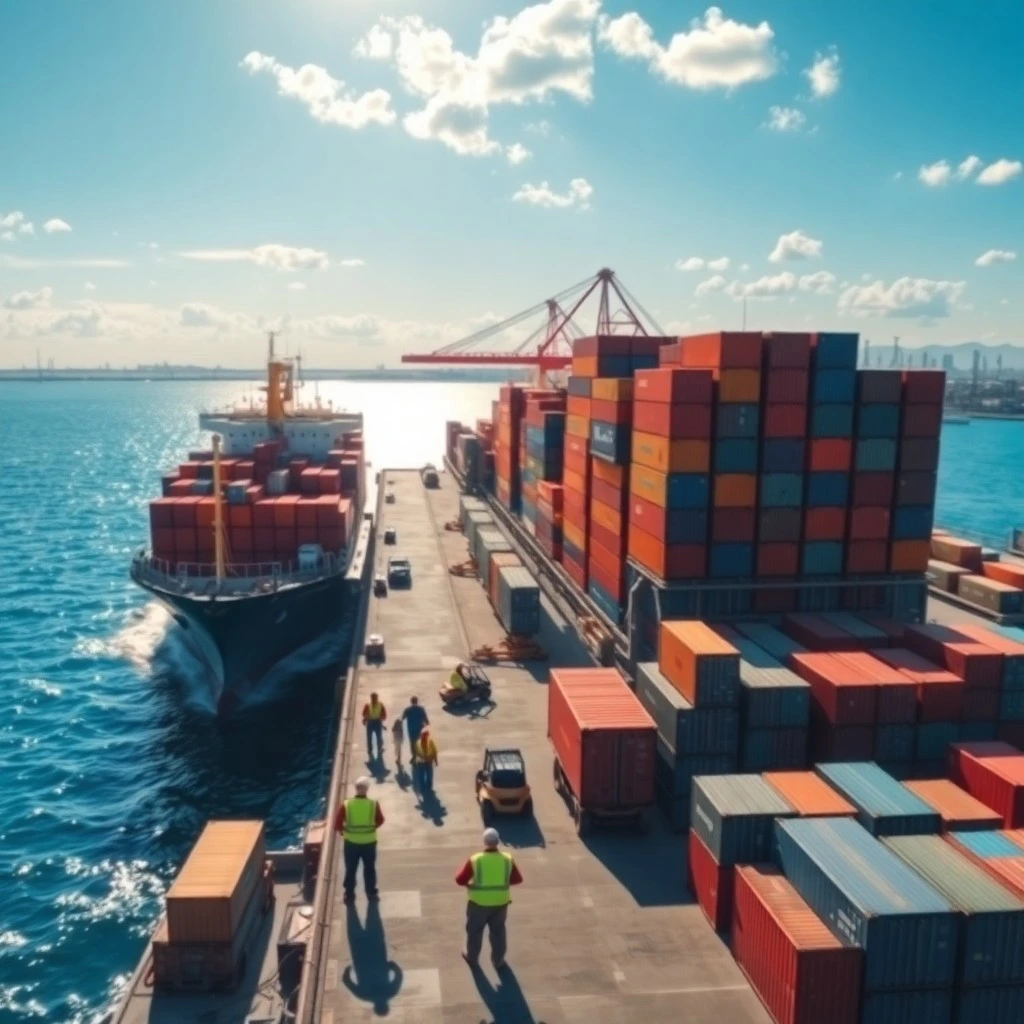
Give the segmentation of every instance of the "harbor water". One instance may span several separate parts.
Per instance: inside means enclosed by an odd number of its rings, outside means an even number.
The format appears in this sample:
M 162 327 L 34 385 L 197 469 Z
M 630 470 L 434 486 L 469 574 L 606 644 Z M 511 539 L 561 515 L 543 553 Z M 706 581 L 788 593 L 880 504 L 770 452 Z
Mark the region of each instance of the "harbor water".
M 159 492 L 159 476 L 204 440 L 195 426 L 198 411 L 232 402 L 255 386 L 247 383 L 0 382 L 0 530 L 4 552 L 0 594 L 0 778 L 0 1024 L 33 1020 L 86 1022 L 96 1018 L 134 966 L 169 880 L 208 816 L 265 816 L 272 846 L 296 843 L 304 821 L 319 809 L 329 746 L 335 676 L 348 642 L 344 629 L 301 653 L 268 680 L 256 703 L 226 724 L 214 720 L 200 667 L 161 610 L 127 580 L 128 562 L 148 534 L 146 503 Z M 321 400 L 362 411 L 371 467 L 441 464 L 445 421 L 489 418 L 497 384 L 320 383 Z M 997 542 L 1018 522 L 1017 462 L 1024 447 L 1024 423 L 982 420 L 944 428 L 937 521 Z

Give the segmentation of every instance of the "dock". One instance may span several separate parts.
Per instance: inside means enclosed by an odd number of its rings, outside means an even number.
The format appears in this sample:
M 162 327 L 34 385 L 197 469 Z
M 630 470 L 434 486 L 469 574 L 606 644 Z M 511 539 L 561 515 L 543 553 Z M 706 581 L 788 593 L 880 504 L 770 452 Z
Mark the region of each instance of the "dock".
M 620 1021 L 767 1024 L 770 1018 L 685 887 L 685 837 L 670 833 L 660 819 L 647 837 L 624 831 L 597 832 L 582 840 L 552 782 L 553 757 L 546 735 L 548 666 L 593 665 L 574 628 L 545 596 L 540 641 L 550 660 L 518 665 L 485 666 L 494 688 L 493 706 L 477 713 L 443 711 L 438 689 L 471 648 L 500 641 L 505 635 L 478 580 L 451 576 L 447 567 L 467 559 L 465 536 L 443 529 L 458 513 L 458 490 L 449 473 L 436 491 L 424 489 L 417 471 L 382 471 L 379 487 L 395 492 L 394 504 L 379 502 L 378 538 L 394 527 L 396 545 L 377 544 L 378 572 L 392 553 L 411 559 L 413 585 L 370 600 L 365 631 L 384 636 L 386 656 L 380 665 L 358 659 L 349 677 L 335 786 L 328 803 L 329 815 L 360 775 L 370 776 L 386 820 L 379 834 L 378 870 L 381 902 L 368 905 L 360 884 L 354 907 L 341 902 L 340 842 L 332 844 L 317 900 L 323 935 L 310 946 L 298 1020 L 325 1024 L 355 1024 L 385 1018 L 396 1023 L 431 1021 L 440 1024 L 597 1024 Z M 510 907 L 508 968 L 499 975 L 487 965 L 474 974 L 462 959 L 466 895 L 452 879 L 469 854 L 480 850 L 482 826 L 473 783 L 487 746 L 522 748 L 534 797 L 535 820 L 499 819 L 496 825 L 525 878 Z M 428 711 L 440 758 L 434 781 L 436 799 L 420 806 L 407 770 L 397 771 L 387 726 L 384 764 L 369 763 L 359 710 L 375 691 L 393 718 L 415 693 Z

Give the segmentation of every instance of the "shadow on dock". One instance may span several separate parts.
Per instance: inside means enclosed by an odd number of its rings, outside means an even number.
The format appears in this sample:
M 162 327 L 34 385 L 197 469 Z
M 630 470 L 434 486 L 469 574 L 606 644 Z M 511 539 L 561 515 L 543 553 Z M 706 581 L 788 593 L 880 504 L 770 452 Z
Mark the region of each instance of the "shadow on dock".
M 498 983 L 495 987 L 480 966 L 470 968 L 476 988 L 492 1019 L 488 1024 L 545 1024 L 536 1019 L 530 1008 L 522 989 L 513 970 L 507 966 L 498 974 Z
M 656 826 L 651 834 L 645 835 L 617 828 L 595 831 L 584 839 L 585 846 L 630 894 L 640 907 L 686 905 L 695 902 L 686 885 L 686 855 L 684 846 L 678 837 L 664 833 Z
M 386 938 L 378 903 L 371 902 L 367 909 L 365 922 L 361 922 L 356 907 L 350 904 L 346 908 L 346 928 L 352 963 L 344 968 L 340 982 L 357 1000 L 372 1005 L 375 1015 L 386 1016 L 390 1013 L 390 1004 L 400 991 L 403 983 L 403 972 L 398 964 L 388 959 Z

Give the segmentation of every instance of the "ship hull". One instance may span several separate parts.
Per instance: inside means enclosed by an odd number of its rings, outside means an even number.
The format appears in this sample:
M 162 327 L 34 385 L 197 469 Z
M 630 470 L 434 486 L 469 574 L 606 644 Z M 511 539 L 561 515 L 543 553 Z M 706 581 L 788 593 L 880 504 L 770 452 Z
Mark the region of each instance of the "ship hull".
M 274 666 L 310 642 L 341 627 L 347 594 L 344 574 L 335 574 L 317 580 L 285 587 L 271 593 L 212 599 L 203 596 L 170 592 L 155 586 L 142 583 L 169 611 L 191 647 L 199 653 L 209 670 L 213 700 L 219 713 L 228 713 L 242 704 Z

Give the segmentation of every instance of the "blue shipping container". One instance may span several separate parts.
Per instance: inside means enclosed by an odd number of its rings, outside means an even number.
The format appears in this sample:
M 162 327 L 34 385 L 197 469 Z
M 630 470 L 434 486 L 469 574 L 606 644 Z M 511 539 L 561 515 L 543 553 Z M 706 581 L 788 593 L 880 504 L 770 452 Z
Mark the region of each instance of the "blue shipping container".
M 540 595 L 539 586 L 527 569 L 521 566 L 507 566 L 500 569 L 498 576 L 498 610 L 499 619 L 510 634 L 522 636 L 532 636 L 540 631 Z
M 736 772 L 737 762 L 735 755 L 675 755 L 659 735 L 657 743 L 657 755 L 655 763 L 656 777 L 659 786 L 663 788 L 676 799 L 686 798 L 687 802 L 687 821 L 691 811 L 689 807 L 692 790 L 693 779 L 697 777 L 730 774 Z
M 771 859 L 774 822 L 777 817 L 789 817 L 795 813 L 788 803 L 758 775 L 725 775 L 721 776 L 698 776 L 693 782 L 691 813 L 691 827 L 712 854 L 720 866 L 730 867 L 740 863 L 758 863 Z
M 708 512 L 702 508 L 673 508 L 668 510 L 665 519 L 666 543 L 675 544 L 695 543 L 704 544 L 707 538 L 708 524 Z
M 702 509 L 708 506 L 710 491 L 710 477 L 705 474 L 684 473 L 668 474 L 666 483 L 667 501 L 667 509 Z
M 956 846 L 961 846 L 977 857 L 984 860 L 1004 857 L 1019 858 L 1022 852 L 1020 847 L 1000 831 L 976 831 L 968 832 L 958 831 L 950 834 L 950 841 Z
M 759 430 L 759 419 L 760 405 L 751 403 L 723 403 L 718 405 L 716 421 L 716 438 L 757 438 Z
M 801 559 L 801 574 L 806 575 L 838 575 L 842 574 L 843 552 L 843 543 L 838 541 L 816 541 L 803 544 Z
M 814 438 L 849 438 L 853 436 L 854 414 L 854 406 L 850 404 L 822 404 L 811 406 L 811 426 L 810 435 Z
M 865 438 L 857 441 L 855 457 L 855 467 L 856 471 L 889 472 L 895 470 L 897 453 L 896 441 L 888 438 Z M 885 408 L 880 406 L 875 408 Z
M 729 755 L 735 759 L 738 747 L 738 711 L 727 707 L 695 708 L 663 677 L 656 663 L 637 665 L 636 690 L 637 696 L 654 719 L 661 737 L 674 756 L 699 755 Z
M 856 381 L 856 371 L 851 369 L 832 369 L 827 368 L 815 370 L 812 380 L 812 403 L 816 405 L 827 404 L 844 404 L 853 403 L 855 397 Z
M 590 444 L 592 454 L 600 456 L 611 462 L 622 465 L 628 464 L 630 457 L 630 443 L 631 433 L 629 424 L 613 424 L 595 420 L 591 424 Z
M 786 507 L 797 508 L 802 505 L 803 487 L 804 477 L 796 473 L 766 473 L 761 479 L 760 506 L 765 508 L 774 507 Z
M 951 987 L 956 977 L 959 916 L 945 899 L 855 821 L 843 818 L 807 818 L 776 823 L 777 858 L 788 880 L 842 944 L 863 949 L 863 991 Z
M 757 473 L 757 443 L 755 439 L 739 438 L 721 438 L 716 441 L 713 449 L 714 469 L 716 473 Z
M 996 722 L 980 721 L 978 722 L 961 722 L 959 730 L 959 738 L 961 742 L 988 742 L 996 739 L 998 730 Z
M 859 335 L 854 333 L 818 333 L 815 337 L 812 352 L 813 365 L 817 368 L 827 367 L 854 370 L 858 361 Z
M 963 989 L 959 992 L 955 1020 L 959 1022 L 985 1022 L 985 1024 L 1019 1024 L 1024 1018 L 1024 986 L 1001 986 L 988 988 Z
M 860 1024 L 952 1024 L 954 994 L 951 988 L 911 991 L 866 993 L 862 999 L 859 1020 Z
M 999 717 L 1001 721 L 1015 722 L 1024 721 L 1024 690 L 1015 690 L 1003 689 L 1000 694 L 1000 700 Z
M 848 474 L 840 472 L 812 472 L 807 475 L 807 506 L 812 507 L 843 507 L 847 505 L 849 484 Z
M 905 506 L 896 508 L 893 517 L 893 538 L 897 540 L 908 540 L 915 539 L 926 540 L 931 537 L 934 515 L 934 506 Z
M 759 647 L 772 657 L 783 663 L 791 654 L 806 652 L 804 647 L 776 628 L 764 623 L 756 622 L 754 623 L 736 623 L 736 631 Z
M 754 560 L 754 548 L 753 544 L 731 543 L 715 543 L 710 546 L 709 575 L 714 578 L 732 578 L 749 577 L 753 576 Z
M 857 436 L 863 438 L 896 438 L 899 433 L 899 406 L 887 404 L 870 404 L 858 406 L 857 418 Z
M 598 355 L 597 360 L 597 378 L 624 378 L 632 376 L 633 363 L 630 355 Z
M 881 724 L 876 727 L 875 738 L 875 757 L 878 762 L 908 763 L 913 761 L 915 752 L 915 726 L 911 724 Z
M 567 380 L 567 394 L 580 397 L 591 397 L 592 389 L 592 378 L 570 376 Z
M 611 622 L 617 625 L 621 624 L 622 616 L 622 610 L 612 596 L 602 587 L 591 578 L 588 582 L 588 592 L 592 600 Z
M 808 762 L 808 730 L 797 728 L 779 728 L 775 729 L 752 729 L 743 731 L 741 739 L 740 768 L 745 772 L 804 770 Z
M 915 758 L 920 761 L 944 761 L 948 753 L 948 746 L 959 741 L 959 724 L 955 722 L 920 722 L 917 727 Z
M 858 808 L 857 821 L 874 836 L 937 834 L 941 828 L 941 816 L 912 792 L 872 762 L 823 763 L 816 766 L 817 773 Z
M 806 449 L 805 443 L 802 439 L 786 438 L 768 438 L 763 443 L 762 449 L 761 468 L 762 472 L 767 474 L 776 473 L 795 473 L 799 474 L 803 472 Z

